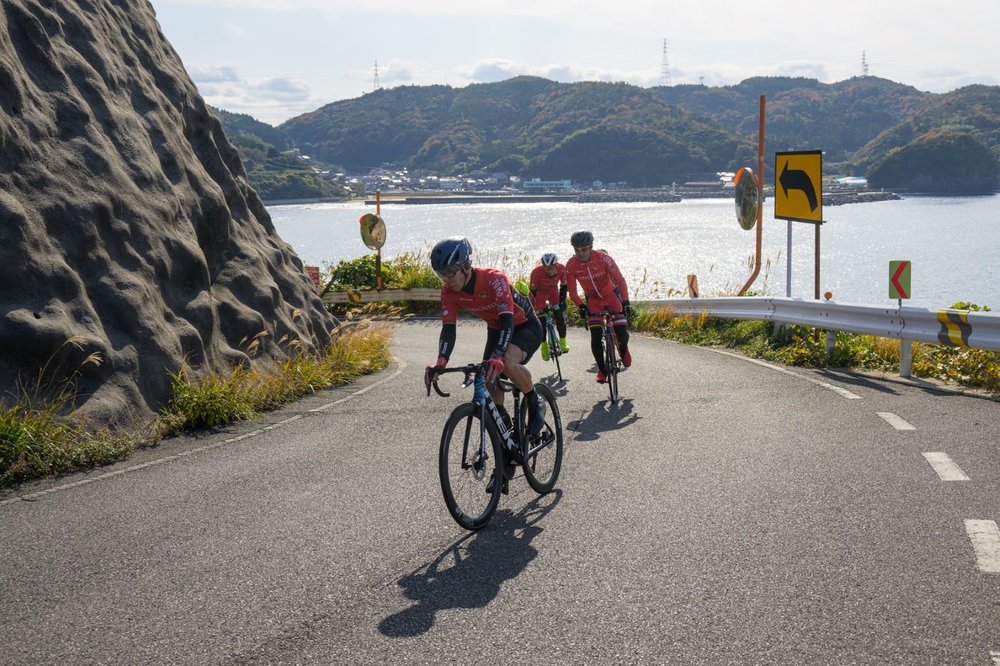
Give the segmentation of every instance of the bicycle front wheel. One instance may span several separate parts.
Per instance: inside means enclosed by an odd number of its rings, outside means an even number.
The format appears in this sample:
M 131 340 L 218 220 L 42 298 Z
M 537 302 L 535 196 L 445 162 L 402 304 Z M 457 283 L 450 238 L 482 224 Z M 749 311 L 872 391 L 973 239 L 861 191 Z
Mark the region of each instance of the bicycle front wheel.
M 526 479 L 533 490 L 541 494 L 548 493 L 553 489 L 559 474 L 563 452 L 563 434 L 559 409 L 554 395 L 549 387 L 537 382 L 534 386 L 535 393 L 545 401 L 546 413 L 543 429 L 537 434 L 530 437 L 525 431 L 523 437 L 527 439 L 525 461 L 522 466 Z M 527 401 L 522 401 L 522 423 L 527 423 Z
M 442 435 L 439 453 L 439 470 L 441 487 L 446 505 L 451 515 L 458 524 L 467 530 L 478 530 L 488 522 L 498 506 L 503 483 L 502 460 L 499 438 L 487 426 L 485 447 L 480 448 L 480 407 L 472 403 L 466 403 L 459 406 L 453 411 L 445 425 Z
M 619 369 L 618 364 L 616 342 L 614 334 L 606 331 L 605 336 L 605 361 L 607 368 L 607 381 L 611 403 L 617 403 L 619 397 L 618 388 L 618 373 Z

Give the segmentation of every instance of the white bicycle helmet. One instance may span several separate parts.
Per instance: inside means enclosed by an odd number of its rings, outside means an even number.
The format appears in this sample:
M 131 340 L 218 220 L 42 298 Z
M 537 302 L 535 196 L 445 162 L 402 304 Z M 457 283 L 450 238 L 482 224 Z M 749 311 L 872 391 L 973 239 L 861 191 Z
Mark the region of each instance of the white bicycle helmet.
M 558 260 L 557 255 L 551 252 L 543 254 L 541 258 L 541 262 L 543 266 L 551 266 L 556 264 Z

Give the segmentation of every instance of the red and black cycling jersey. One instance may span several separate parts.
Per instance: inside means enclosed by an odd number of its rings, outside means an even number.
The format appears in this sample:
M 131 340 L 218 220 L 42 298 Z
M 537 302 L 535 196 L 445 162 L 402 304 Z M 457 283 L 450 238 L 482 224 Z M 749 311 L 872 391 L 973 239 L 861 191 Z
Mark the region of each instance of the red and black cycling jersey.
M 530 297 L 531 303 L 536 311 L 545 307 L 546 301 L 550 304 L 565 304 L 567 289 L 567 274 L 566 267 L 560 263 L 555 263 L 556 272 L 554 276 L 549 276 L 544 265 L 539 264 L 532 270 L 529 280 Z
M 512 288 L 505 274 L 501 270 L 490 268 L 474 268 L 467 284 L 459 291 L 454 291 L 446 286 L 442 286 L 441 297 L 443 330 L 441 336 L 439 354 L 448 360 L 454 345 L 456 324 L 459 308 L 464 309 L 484 320 L 488 328 L 500 331 L 495 353 L 502 357 L 510 341 L 513 328 L 536 317 L 528 299 Z
M 583 300 L 578 294 L 577 283 L 583 288 L 584 296 L 590 299 L 603 300 L 615 295 L 616 289 L 619 293 L 619 299 L 623 302 L 629 300 L 626 282 L 614 260 L 607 254 L 599 250 L 592 250 L 589 261 L 585 263 L 574 257 L 569 259 L 566 266 L 570 297 L 574 303 L 579 306 Z

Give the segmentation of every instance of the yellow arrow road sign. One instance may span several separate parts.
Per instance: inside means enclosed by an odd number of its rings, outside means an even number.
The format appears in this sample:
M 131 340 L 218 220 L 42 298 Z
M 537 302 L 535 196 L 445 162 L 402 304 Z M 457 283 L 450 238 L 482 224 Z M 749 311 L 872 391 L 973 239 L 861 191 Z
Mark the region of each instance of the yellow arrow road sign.
M 822 152 L 818 150 L 802 151 L 775 153 L 775 218 L 812 222 L 822 222 Z

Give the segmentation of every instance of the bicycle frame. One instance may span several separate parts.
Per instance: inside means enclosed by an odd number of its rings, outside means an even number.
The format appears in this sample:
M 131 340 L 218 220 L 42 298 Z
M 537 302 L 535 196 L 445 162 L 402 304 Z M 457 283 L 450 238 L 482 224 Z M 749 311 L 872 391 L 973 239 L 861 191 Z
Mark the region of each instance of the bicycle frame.
M 525 430 L 522 426 L 520 403 L 521 393 L 508 379 L 500 378 L 495 382 L 495 386 L 503 391 L 512 393 L 514 414 L 511 418 L 511 426 L 508 426 L 500 407 L 485 388 L 485 369 L 482 363 L 441 370 L 441 374 L 452 372 L 462 372 L 466 375 L 460 387 L 466 388 L 481 381 L 481 386 L 477 386 L 472 399 L 479 409 L 479 456 L 487 456 L 486 434 L 486 416 L 489 415 L 502 439 L 508 452 L 514 453 L 514 462 L 520 463 L 537 449 L 532 449 L 525 452 L 527 438 L 523 436 Z M 450 393 L 442 392 L 435 379 L 433 386 L 436 392 L 443 397 L 449 397 Z M 463 467 L 472 466 L 468 461 L 468 449 L 463 449 Z
M 605 360 L 607 367 L 607 380 L 611 402 L 616 403 L 619 397 L 617 376 L 621 369 L 621 360 L 619 356 L 619 350 L 617 334 L 615 330 L 615 316 L 620 313 L 612 313 L 610 309 L 605 306 L 603 316 L 605 355 Z

